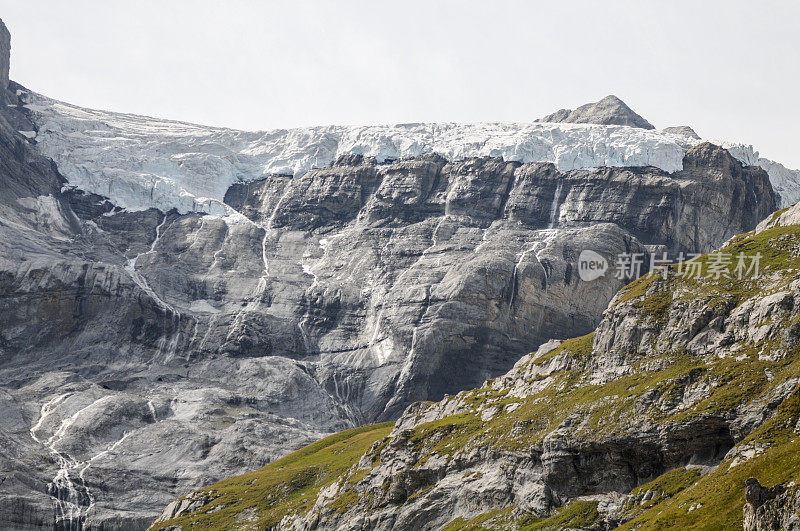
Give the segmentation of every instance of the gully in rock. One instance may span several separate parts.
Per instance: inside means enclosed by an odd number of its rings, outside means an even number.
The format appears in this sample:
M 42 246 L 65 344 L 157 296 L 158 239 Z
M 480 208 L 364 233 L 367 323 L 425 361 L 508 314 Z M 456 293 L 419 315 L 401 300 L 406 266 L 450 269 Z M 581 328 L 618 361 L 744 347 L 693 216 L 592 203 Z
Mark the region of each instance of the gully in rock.
M 561 205 L 561 195 L 563 184 L 563 179 L 559 179 L 555 190 L 550 210 L 548 228 L 551 229 L 555 228 L 558 222 L 560 205 Z
M 54 522 L 54 528 L 59 531 L 82 531 L 87 513 L 92 504 L 92 497 L 81 472 L 74 481 L 70 472 L 79 468 L 79 463 L 66 454 L 56 450 L 55 446 L 59 439 L 59 433 L 70 419 L 64 420 L 60 428 L 47 440 L 41 440 L 38 433 L 48 417 L 55 411 L 56 407 L 69 397 L 71 392 L 55 397 L 41 406 L 39 421 L 30 429 L 30 434 L 34 441 L 45 446 L 57 463 L 58 469 L 55 476 L 47 488 L 48 494 L 56 500 L 57 509 Z
M 67 455 L 53 450 L 59 464 L 59 470 L 54 479 L 48 486 L 48 493 L 56 499 L 58 510 L 55 522 L 55 529 L 62 531 L 79 531 L 83 529 L 87 511 L 91 505 L 91 496 L 88 488 L 83 482 L 82 478 L 78 478 L 75 483 L 70 475 L 70 471 L 79 465 Z

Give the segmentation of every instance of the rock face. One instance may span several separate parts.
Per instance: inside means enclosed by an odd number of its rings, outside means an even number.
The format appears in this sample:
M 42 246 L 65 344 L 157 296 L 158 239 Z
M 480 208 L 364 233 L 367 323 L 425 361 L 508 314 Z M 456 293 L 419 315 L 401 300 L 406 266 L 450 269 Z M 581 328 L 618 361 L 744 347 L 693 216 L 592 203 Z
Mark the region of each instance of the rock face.
M 800 199 L 800 187 L 797 186 L 800 182 L 800 170 L 789 169 L 780 164 L 761 157 L 758 152 L 753 150 L 751 146 L 733 143 L 723 143 L 723 145 L 731 154 L 746 165 L 756 165 L 763 168 L 769 173 L 772 186 L 779 198 L 779 204 L 781 208 L 785 208 L 795 205 Z
M 743 511 L 743 525 L 744 531 L 760 531 L 783 530 L 790 531 L 800 529 L 800 497 L 797 490 L 792 488 L 788 489 L 783 485 L 776 485 L 772 487 L 762 487 L 756 478 L 748 478 L 746 485 L 746 501 Z
M 315 494 L 316 501 L 267 516 L 282 529 L 440 529 L 447 525 L 507 530 L 535 522 L 543 528 L 612 528 L 628 521 L 633 528 L 733 528 L 741 526 L 743 504 L 746 529 L 796 529 L 797 495 L 793 482 L 800 474 L 797 452 L 800 447 L 800 329 L 800 290 L 796 254 L 800 244 L 800 226 L 790 224 L 738 237 L 720 251 L 695 262 L 708 265 L 718 256 L 740 253 L 764 256 L 760 271 L 733 282 L 734 263 L 721 275 L 691 276 L 673 267 L 664 274 L 649 275 L 623 289 L 609 306 L 595 332 L 584 337 L 546 343 L 504 375 L 436 403 L 420 402 L 408 407 L 388 435 L 351 463 L 350 469 Z M 266 521 L 257 496 L 233 501 L 213 485 L 174 503 L 153 528 L 204 526 L 213 514 L 218 526 L 245 513 L 255 525 Z M 787 485 L 767 489 L 750 479 L 745 494 L 741 485 L 755 472 L 773 476 Z M 288 497 L 298 494 L 288 483 L 274 486 Z M 259 479 L 258 472 L 243 478 L 245 486 Z M 326 463 L 310 462 L 315 471 Z M 272 503 L 285 503 L 280 495 Z
M 530 130 L 565 133 L 564 145 L 500 125 L 489 127 L 515 140 L 475 149 L 469 126 L 407 126 L 399 138 L 394 128 L 332 129 L 250 134 L 80 109 L 44 99 L 10 81 L 0 115 L 0 391 L 7 421 L 0 422 L 0 465 L 7 479 L 0 484 L 0 525 L 15 528 L 53 527 L 142 528 L 171 500 L 202 485 L 265 464 L 325 434 L 380 419 L 394 419 L 415 400 L 438 399 L 504 373 L 534 344 L 588 332 L 596 326 L 609 301 L 627 280 L 608 275 L 591 282 L 581 281 L 576 271 L 579 252 L 590 248 L 612 264 L 619 253 L 684 252 L 708 251 L 775 210 L 775 197 L 764 169 L 744 166 L 725 149 L 706 143 L 664 142 L 656 133 L 618 126 L 530 126 Z M 546 151 L 556 163 L 509 160 L 522 149 Z M 675 165 L 672 172 L 638 163 L 650 158 Z M 616 167 L 570 169 L 608 160 Z M 605 153 L 586 149 L 586 139 L 607 147 Z M 447 157 L 432 148 L 445 145 Z
M 656 129 L 653 125 L 632 110 L 621 100 L 613 95 L 609 95 L 597 102 L 583 105 L 574 110 L 562 109 L 552 114 L 537 120 L 539 122 L 596 124 L 607 125 L 620 125 L 646 129 Z

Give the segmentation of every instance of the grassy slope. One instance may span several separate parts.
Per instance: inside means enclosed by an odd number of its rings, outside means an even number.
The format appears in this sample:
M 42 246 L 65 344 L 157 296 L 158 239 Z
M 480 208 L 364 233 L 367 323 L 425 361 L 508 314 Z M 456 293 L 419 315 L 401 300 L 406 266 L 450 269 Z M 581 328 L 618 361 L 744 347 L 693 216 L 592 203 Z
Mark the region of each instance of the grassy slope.
M 554 515 L 546 519 L 527 516 L 517 517 L 510 508 L 501 509 L 482 514 L 470 520 L 466 520 L 460 517 L 455 519 L 442 529 L 445 531 L 474 531 L 504 529 L 502 530 L 515 529 L 522 531 L 540 531 L 558 529 L 578 529 L 591 526 L 599 519 L 598 502 L 580 500 L 558 509 Z
M 263 529 L 277 524 L 284 515 L 292 513 L 304 513 L 312 506 L 320 489 L 332 483 L 355 463 L 373 443 L 387 436 L 394 423 L 384 423 L 344 431 L 322 439 L 256 471 L 224 480 L 197 492 L 214 497 L 200 511 L 159 524 L 151 529 L 160 529 L 173 525 L 181 525 L 183 529 L 223 530 L 232 528 L 237 523 L 240 529 L 244 524 L 255 529 Z M 242 514 L 248 515 L 246 523 L 241 519 Z

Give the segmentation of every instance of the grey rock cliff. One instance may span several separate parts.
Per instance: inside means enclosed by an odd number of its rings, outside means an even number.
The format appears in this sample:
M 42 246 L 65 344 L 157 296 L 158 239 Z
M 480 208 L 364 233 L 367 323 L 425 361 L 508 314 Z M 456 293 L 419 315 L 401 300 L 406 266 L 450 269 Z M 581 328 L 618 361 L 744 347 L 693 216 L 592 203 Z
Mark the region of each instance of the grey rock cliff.
M 743 166 L 718 147 L 704 143 L 688 153 L 683 171 L 671 175 L 651 168 L 620 168 L 560 173 L 551 164 L 520 164 L 489 158 L 449 163 L 435 155 L 380 164 L 354 156 L 294 179 L 277 176 L 231 188 L 225 200 L 246 216 L 234 221 L 196 214 L 118 211 L 103 198 L 61 188 L 56 172 L 38 188 L 20 191 L 9 214 L 21 223 L 4 225 L 2 276 L 2 380 L 28 423 L 11 436 L 37 448 L 43 463 L 34 496 L 11 482 L 8 505 L 46 504 L 58 469 L 83 479 L 58 488 L 86 525 L 141 526 L 177 495 L 215 480 L 259 466 L 327 432 L 398 415 L 412 401 L 439 398 L 505 372 L 533 344 L 590 331 L 623 282 L 610 275 L 593 282 L 579 281 L 575 268 L 578 252 L 589 247 L 611 260 L 620 252 L 647 253 L 651 244 L 677 252 L 709 250 L 774 208 L 774 198 L 764 171 Z M 25 431 L 36 425 L 34 440 Z
M 609 95 L 597 102 L 583 105 L 574 110 L 563 109 L 537 120 L 539 122 L 574 123 L 586 123 L 606 125 L 622 125 L 646 129 L 656 129 L 653 125 L 636 113 L 621 100 L 613 95 Z

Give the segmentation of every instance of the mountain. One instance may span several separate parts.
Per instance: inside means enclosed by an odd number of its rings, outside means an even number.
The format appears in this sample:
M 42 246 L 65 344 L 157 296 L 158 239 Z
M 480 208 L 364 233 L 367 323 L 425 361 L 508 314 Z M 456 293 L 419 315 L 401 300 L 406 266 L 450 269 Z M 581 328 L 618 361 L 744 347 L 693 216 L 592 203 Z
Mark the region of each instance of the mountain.
M 170 505 L 152 529 L 225 529 L 234 522 L 285 529 L 476 529 L 690 529 L 793 529 L 797 524 L 800 429 L 800 261 L 797 257 L 800 239 L 799 206 L 788 211 L 772 215 L 754 231 L 733 238 L 724 248 L 694 261 L 703 267 L 700 277 L 674 266 L 644 277 L 622 289 L 609 306 L 595 331 L 583 337 L 545 343 L 504 375 L 438 402 L 418 402 L 407 409 L 388 434 L 384 425 L 327 438 L 262 469 L 200 490 Z M 714 270 L 719 256 L 760 256 L 759 269 L 738 278 L 735 261 Z M 333 450 L 339 446 L 354 453 Z M 342 457 L 335 461 L 326 452 Z
M 539 343 L 588 333 L 598 325 L 609 302 L 630 279 L 608 273 L 592 281 L 582 281 L 577 260 L 587 249 L 612 266 L 620 253 L 636 253 L 646 270 L 652 257 L 710 251 L 738 233 L 750 230 L 800 189 L 789 170 L 762 158 L 748 146 L 703 142 L 689 136 L 619 125 L 577 124 L 411 124 L 244 132 L 82 108 L 46 98 L 10 80 L 0 91 L 0 226 L 0 398 L 5 416 L 0 423 L 0 528 L 141 529 L 147 527 L 169 502 L 199 487 L 263 466 L 331 433 L 354 428 L 362 444 L 379 432 L 359 429 L 373 422 L 394 421 L 416 400 L 438 400 L 503 374 Z M 9 71 L 8 47 L 0 34 L 0 73 Z
M 624 102 L 614 95 L 610 95 L 596 102 L 583 105 L 574 110 L 563 109 L 537 120 L 537 122 L 594 124 L 607 125 L 619 125 L 652 130 L 654 126 L 627 106 Z

